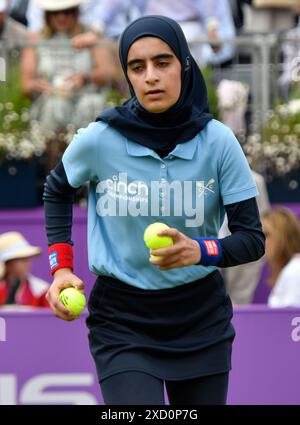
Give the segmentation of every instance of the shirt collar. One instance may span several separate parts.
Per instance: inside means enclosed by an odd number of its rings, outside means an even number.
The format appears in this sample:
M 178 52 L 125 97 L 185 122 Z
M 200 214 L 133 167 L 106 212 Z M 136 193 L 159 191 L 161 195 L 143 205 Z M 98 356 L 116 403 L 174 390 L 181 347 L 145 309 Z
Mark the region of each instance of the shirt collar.
M 198 141 L 198 134 L 194 138 L 187 142 L 178 144 L 173 151 L 169 153 L 166 159 L 173 157 L 176 157 L 187 160 L 191 160 L 195 153 Z M 126 139 L 126 147 L 128 155 L 141 157 L 144 156 L 151 156 L 156 158 L 161 159 L 157 153 L 151 149 L 147 147 L 132 141 Z

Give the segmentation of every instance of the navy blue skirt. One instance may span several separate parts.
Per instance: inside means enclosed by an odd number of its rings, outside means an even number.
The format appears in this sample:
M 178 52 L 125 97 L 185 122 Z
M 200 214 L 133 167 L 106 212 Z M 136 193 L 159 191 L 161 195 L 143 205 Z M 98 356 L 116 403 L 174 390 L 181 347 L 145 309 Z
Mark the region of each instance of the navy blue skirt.
M 226 292 L 223 279 L 219 271 L 214 271 L 205 278 L 170 289 L 154 290 L 145 290 L 127 284 L 111 277 L 99 276 L 91 292 L 88 305 L 89 315 L 86 322 L 89 330 L 89 343 L 91 352 L 95 362 L 99 381 L 117 373 L 131 370 L 144 372 L 165 380 L 181 380 L 225 372 L 231 369 L 231 358 L 232 344 L 235 334 L 231 321 L 233 313 L 231 300 Z

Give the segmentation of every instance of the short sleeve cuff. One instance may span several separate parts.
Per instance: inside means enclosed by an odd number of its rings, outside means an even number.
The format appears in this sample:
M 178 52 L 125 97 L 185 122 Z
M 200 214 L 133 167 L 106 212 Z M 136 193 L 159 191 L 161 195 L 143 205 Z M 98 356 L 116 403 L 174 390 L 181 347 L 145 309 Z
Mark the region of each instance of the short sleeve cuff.
M 252 187 L 238 192 L 226 194 L 222 194 L 223 204 L 227 205 L 247 200 L 258 196 L 259 194 L 257 189 L 255 185 Z

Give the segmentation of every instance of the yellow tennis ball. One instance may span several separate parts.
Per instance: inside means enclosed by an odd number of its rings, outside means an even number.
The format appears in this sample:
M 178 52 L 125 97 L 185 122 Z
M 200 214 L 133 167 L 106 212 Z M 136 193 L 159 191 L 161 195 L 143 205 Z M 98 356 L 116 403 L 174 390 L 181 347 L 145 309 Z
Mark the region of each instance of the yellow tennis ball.
M 84 294 L 76 289 L 72 287 L 68 287 L 70 288 L 66 288 L 61 291 L 59 297 L 63 305 L 67 308 L 73 312 L 74 316 L 77 316 L 82 312 L 86 305 L 86 299 Z
M 152 224 L 147 227 L 144 233 L 144 241 L 146 245 L 149 249 L 157 249 L 165 247 L 172 246 L 173 244 L 173 240 L 171 237 L 167 236 L 159 236 L 158 233 L 163 230 L 169 229 L 169 226 L 163 223 L 158 222 Z M 157 256 L 155 256 L 151 255 L 151 258 L 157 258 Z

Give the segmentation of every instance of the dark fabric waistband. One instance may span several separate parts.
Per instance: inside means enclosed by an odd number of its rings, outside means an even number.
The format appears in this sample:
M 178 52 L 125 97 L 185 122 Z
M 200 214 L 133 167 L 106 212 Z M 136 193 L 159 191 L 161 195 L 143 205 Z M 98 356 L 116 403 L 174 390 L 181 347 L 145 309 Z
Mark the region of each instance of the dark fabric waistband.
M 173 293 L 171 294 L 176 294 L 182 291 L 186 291 L 193 288 L 210 282 L 216 278 L 223 279 L 219 271 L 220 270 L 215 270 L 203 278 L 171 288 L 165 288 L 157 290 L 152 290 L 140 288 L 129 284 L 125 282 L 115 278 L 111 276 L 99 275 L 95 283 L 100 283 L 120 290 L 132 293 L 141 294 L 160 294 L 158 295 Z

